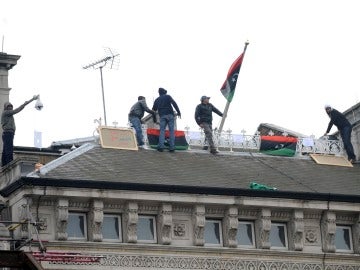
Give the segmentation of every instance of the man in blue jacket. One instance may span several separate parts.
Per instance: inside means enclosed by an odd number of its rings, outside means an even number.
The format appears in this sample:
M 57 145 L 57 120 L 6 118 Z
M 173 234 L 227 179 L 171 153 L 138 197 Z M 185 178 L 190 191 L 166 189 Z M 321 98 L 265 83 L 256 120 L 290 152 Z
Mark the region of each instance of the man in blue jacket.
M 203 128 L 205 134 L 206 140 L 210 146 L 210 153 L 215 154 L 219 153 L 218 152 L 216 148 L 213 140 L 212 129 L 212 112 L 214 112 L 220 116 L 222 117 L 223 115 L 215 106 L 210 103 L 209 102 L 210 97 L 204 96 L 202 96 L 200 100 L 202 102 L 196 107 L 195 114 L 195 120 L 200 127 Z
M 160 128 L 159 141 L 157 149 L 159 152 L 163 152 L 165 139 L 165 132 L 167 125 L 170 133 L 169 140 L 169 151 L 174 153 L 175 149 L 175 139 L 174 120 L 175 116 L 174 113 L 174 109 L 175 109 L 179 118 L 181 118 L 181 114 L 179 108 L 177 104 L 171 96 L 167 94 L 167 91 L 163 88 L 159 88 L 158 92 L 159 96 L 154 102 L 152 109 L 153 111 L 157 111 L 159 115 L 160 119 Z
M 351 142 L 351 138 L 352 126 L 345 116 L 341 113 L 329 105 L 325 105 L 325 108 L 326 112 L 330 118 L 330 123 L 329 121 L 328 127 L 324 135 L 327 135 L 330 131 L 333 125 L 335 125 L 338 129 L 341 135 L 341 137 L 343 141 L 344 147 L 346 151 L 348 156 L 348 160 L 352 163 L 354 163 L 356 159 L 354 152 L 353 146 Z

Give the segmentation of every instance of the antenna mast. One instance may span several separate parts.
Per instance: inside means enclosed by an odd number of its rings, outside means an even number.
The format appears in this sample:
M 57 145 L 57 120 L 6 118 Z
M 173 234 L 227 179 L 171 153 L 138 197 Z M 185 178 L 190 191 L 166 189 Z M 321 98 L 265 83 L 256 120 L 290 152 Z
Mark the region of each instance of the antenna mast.
M 117 53 L 113 53 L 112 49 L 105 47 L 107 48 L 104 48 L 106 55 L 105 57 L 101 59 L 87 65 L 83 67 L 83 69 L 87 69 L 91 68 L 100 70 L 101 83 L 102 95 L 103 104 L 104 118 L 105 126 L 107 126 L 106 110 L 105 101 L 103 78 L 102 70 L 109 62 L 108 68 L 113 69 L 118 69 L 119 63 L 119 59 L 116 57 L 120 55 Z

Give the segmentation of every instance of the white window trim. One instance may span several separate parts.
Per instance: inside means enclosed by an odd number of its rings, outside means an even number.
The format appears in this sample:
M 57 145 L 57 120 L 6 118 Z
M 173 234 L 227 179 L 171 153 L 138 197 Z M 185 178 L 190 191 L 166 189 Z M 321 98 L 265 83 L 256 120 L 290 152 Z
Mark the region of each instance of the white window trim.
M 142 240 L 137 239 L 137 242 L 140 243 L 157 243 L 157 231 L 156 222 L 156 218 L 155 216 L 147 215 L 138 215 L 139 219 L 142 218 L 148 218 L 152 220 L 154 231 L 154 239 L 152 240 Z
M 210 243 L 206 243 L 204 240 L 205 244 L 203 245 L 208 246 L 212 246 L 216 247 L 223 246 L 223 238 L 222 233 L 223 235 L 222 228 L 222 224 L 221 220 L 213 219 L 207 219 L 206 218 L 205 223 L 207 222 L 211 222 L 219 224 L 219 231 L 220 243 L 218 244 Z M 204 237 L 205 239 L 205 234 Z
M 85 213 L 73 212 L 69 212 L 69 216 L 72 215 L 83 216 L 84 218 L 84 237 L 74 237 L 68 236 L 68 240 L 87 240 L 88 236 L 87 235 L 87 215 Z
M 336 244 L 335 243 L 336 252 L 347 253 L 353 253 L 354 249 L 353 251 L 353 246 L 352 231 L 352 227 L 348 225 L 341 225 L 336 224 L 336 228 L 341 228 L 348 229 L 349 233 L 350 249 L 340 249 L 336 248 Z
M 119 228 L 118 229 L 119 233 L 119 237 L 118 239 L 108 238 L 103 238 L 103 241 L 110 242 L 122 242 L 122 230 L 121 221 L 122 223 L 121 217 L 120 215 L 112 214 L 104 214 L 104 218 L 107 217 L 116 217 L 118 220 L 118 224 Z
M 255 242 L 255 233 L 254 222 L 250 221 L 239 220 L 239 225 L 242 224 L 249 224 L 251 225 L 252 237 L 253 242 L 252 245 L 243 245 L 238 243 L 237 247 L 243 247 L 254 248 L 256 247 Z
M 271 247 L 271 249 L 284 250 L 288 250 L 288 238 L 287 225 L 288 224 L 279 222 L 275 222 L 273 223 L 272 221 L 271 225 L 279 226 L 283 226 L 284 227 L 285 241 L 285 247 L 272 246 L 272 244 Z M 271 244 L 271 239 L 269 239 L 270 243 Z

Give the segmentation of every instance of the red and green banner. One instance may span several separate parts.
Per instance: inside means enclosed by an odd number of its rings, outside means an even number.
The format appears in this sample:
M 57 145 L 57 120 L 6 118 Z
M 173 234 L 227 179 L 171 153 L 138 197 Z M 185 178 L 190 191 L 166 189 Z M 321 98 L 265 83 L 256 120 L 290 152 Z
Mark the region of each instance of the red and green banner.
M 185 132 L 184 131 L 176 130 L 175 133 L 175 149 L 178 150 L 187 150 L 189 146 L 185 136 Z M 147 136 L 149 144 L 151 148 L 157 148 L 159 140 L 160 130 L 158 129 L 149 129 L 151 128 L 147 129 Z M 167 129 L 165 132 L 165 142 L 164 144 L 165 148 L 169 148 L 169 137 L 170 133 Z
M 277 136 L 261 136 L 260 152 L 265 154 L 279 156 L 294 156 L 296 152 L 297 140 L 298 139 L 293 137 Z

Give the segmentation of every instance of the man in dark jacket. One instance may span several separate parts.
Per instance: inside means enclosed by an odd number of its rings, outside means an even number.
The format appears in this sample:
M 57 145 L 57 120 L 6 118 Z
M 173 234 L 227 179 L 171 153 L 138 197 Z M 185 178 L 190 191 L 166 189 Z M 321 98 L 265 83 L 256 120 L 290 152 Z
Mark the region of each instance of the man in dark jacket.
M 159 152 L 163 152 L 165 139 L 165 134 L 166 126 L 168 126 L 170 135 L 169 136 L 169 151 L 174 153 L 175 149 L 175 133 L 174 126 L 175 122 L 174 120 L 175 116 L 174 113 L 174 109 L 175 109 L 179 118 L 181 118 L 181 114 L 178 105 L 170 95 L 167 95 L 167 91 L 163 88 L 159 88 L 158 92 L 159 96 L 154 102 L 152 109 L 158 112 L 160 119 L 160 128 L 159 141 L 157 149 Z
M 345 116 L 341 113 L 329 105 L 325 105 L 325 108 L 326 112 L 330 118 L 330 123 L 329 121 L 328 127 L 324 135 L 327 135 L 330 131 L 333 125 L 335 125 L 338 129 L 341 135 L 341 137 L 343 141 L 344 147 L 346 151 L 348 156 L 348 160 L 352 163 L 354 163 L 356 159 L 354 152 L 353 146 L 351 142 L 351 138 L 352 126 Z
M 216 112 L 215 113 L 222 117 L 223 115 L 215 106 L 210 103 L 209 102 L 210 97 L 204 96 L 202 96 L 200 100 L 202 102 L 196 107 L 195 114 L 195 120 L 200 127 L 203 128 L 205 134 L 206 140 L 210 146 L 210 153 L 215 154 L 219 153 L 216 149 L 213 139 L 212 130 L 212 112 Z
M 145 111 L 151 114 L 152 114 L 154 123 L 156 123 L 156 116 L 154 111 L 148 108 L 145 97 L 143 96 L 139 96 L 137 101 L 131 108 L 128 117 L 128 119 L 132 126 L 135 130 L 136 133 L 137 143 L 140 148 L 145 148 L 141 124 L 141 120 L 144 115 Z
M 13 143 L 16 127 L 14 118 L 14 114 L 18 113 L 24 109 L 26 105 L 37 99 L 38 99 L 39 95 L 34 95 L 32 99 L 26 101 L 16 109 L 13 109 L 13 105 L 9 102 L 4 102 L 4 110 L 1 116 L 1 123 L 3 132 L 2 137 L 3 143 L 2 162 L 2 166 L 4 166 L 13 160 Z

